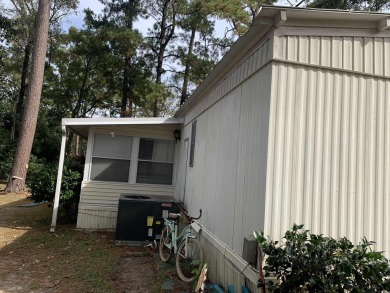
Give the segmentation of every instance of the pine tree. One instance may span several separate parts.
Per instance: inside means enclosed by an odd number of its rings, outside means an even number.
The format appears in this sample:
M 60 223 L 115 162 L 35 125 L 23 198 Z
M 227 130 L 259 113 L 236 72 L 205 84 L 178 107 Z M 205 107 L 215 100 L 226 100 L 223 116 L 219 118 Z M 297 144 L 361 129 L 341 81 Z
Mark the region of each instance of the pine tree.
M 37 19 L 34 42 L 30 81 L 25 106 L 23 111 L 21 129 L 15 157 L 12 168 L 11 175 L 6 188 L 6 192 L 14 192 L 18 193 L 23 190 L 27 172 L 28 164 L 31 152 L 37 121 L 41 95 L 45 63 L 47 42 L 48 36 L 51 0 L 40 0 L 38 8 Z

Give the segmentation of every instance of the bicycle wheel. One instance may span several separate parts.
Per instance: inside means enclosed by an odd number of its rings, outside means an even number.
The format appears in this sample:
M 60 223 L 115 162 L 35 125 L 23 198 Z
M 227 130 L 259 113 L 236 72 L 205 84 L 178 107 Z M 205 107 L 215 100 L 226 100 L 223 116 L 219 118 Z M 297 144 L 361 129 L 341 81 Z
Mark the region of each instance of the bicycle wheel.
M 168 262 L 170 259 L 173 253 L 172 238 L 172 232 L 170 227 L 169 226 L 165 226 L 162 231 L 159 245 L 159 249 L 160 259 L 164 262 Z
M 193 238 L 187 238 L 187 244 L 185 239 L 179 246 L 176 256 L 176 268 L 179 276 L 181 280 L 187 283 L 193 282 L 199 274 L 202 266 L 203 260 L 203 252 L 201 248 L 200 244 L 198 240 Z

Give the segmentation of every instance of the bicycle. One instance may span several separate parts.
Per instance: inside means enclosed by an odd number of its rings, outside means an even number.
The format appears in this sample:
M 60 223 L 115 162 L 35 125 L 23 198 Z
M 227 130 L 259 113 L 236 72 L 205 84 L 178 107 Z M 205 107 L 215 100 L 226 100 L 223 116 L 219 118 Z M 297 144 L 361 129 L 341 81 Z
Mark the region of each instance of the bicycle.
M 175 263 L 177 272 L 181 280 L 187 283 L 193 282 L 196 278 L 201 269 L 203 260 L 203 252 L 199 242 L 191 232 L 191 227 L 193 222 L 201 217 L 202 211 L 200 208 L 200 213 L 197 218 L 189 216 L 187 211 L 181 205 L 174 203 L 180 210 L 180 214 L 169 213 L 167 218 L 164 221 L 164 227 L 162 231 L 159 246 L 160 259 L 164 262 L 168 262 L 171 258 L 173 254 L 176 254 L 176 259 Z M 178 236 L 178 221 L 180 217 L 186 225 Z

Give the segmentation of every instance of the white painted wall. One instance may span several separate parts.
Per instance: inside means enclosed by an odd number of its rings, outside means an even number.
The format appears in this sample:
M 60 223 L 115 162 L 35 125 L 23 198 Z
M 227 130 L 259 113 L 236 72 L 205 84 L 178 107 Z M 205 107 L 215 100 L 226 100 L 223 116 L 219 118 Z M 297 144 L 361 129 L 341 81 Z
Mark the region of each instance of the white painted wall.
M 191 122 L 197 119 L 197 134 L 194 167 L 187 170 L 186 201 L 192 214 L 196 214 L 200 207 L 204 212 L 201 223 L 208 232 L 238 255 L 242 253 L 243 238 L 251 234 L 253 230 L 262 230 L 277 241 L 295 223 L 302 223 L 314 232 L 336 237 L 346 236 L 356 243 L 364 236 L 378 242 L 377 249 L 385 251 L 388 258 L 390 251 L 390 120 L 389 39 L 378 34 L 370 38 L 370 32 L 363 32 L 363 36 L 358 36 L 356 31 L 336 31 L 333 37 L 326 35 L 330 30 L 313 29 L 319 36 L 305 36 L 308 30 L 302 30 L 300 35 L 293 36 L 291 30 L 283 28 L 275 30 L 275 36 L 263 43 L 250 55 L 185 116 L 184 138 L 191 136 Z M 228 261 L 217 252 L 218 248 L 203 239 L 207 249 L 208 257 L 215 262 L 210 267 L 210 275 L 216 281 L 237 284 L 242 281 L 234 266 L 227 265 Z
M 134 184 L 111 182 L 83 181 L 82 186 L 79 207 L 77 222 L 77 228 L 88 229 L 111 229 L 115 231 L 119 197 L 122 194 L 153 195 L 170 196 L 174 196 L 174 186 L 143 184 Z
M 175 192 L 175 185 L 177 173 L 176 170 L 178 168 L 177 163 L 179 158 L 178 154 L 179 144 L 175 144 L 175 151 L 173 181 L 173 185 L 138 184 L 134 183 L 105 182 L 93 181 L 89 181 L 90 165 L 93 143 L 93 137 L 96 132 L 109 134 L 113 132 L 117 135 L 125 135 L 152 138 L 173 140 L 173 131 L 179 127 L 176 125 L 165 125 L 143 126 L 138 125 L 128 126 L 111 126 L 91 127 L 89 135 L 84 174 L 84 180 L 82 183 L 77 223 L 77 228 L 88 229 L 107 229 L 114 230 L 116 227 L 116 221 L 119 198 L 121 194 L 153 195 L 160 196 L 174 196 Z
M 187 172 L 186 197 L 185 201 L 192 214 L 197 214 L 200 207 L 204 211 L 201 222 L 204 227 L 237 253 L 242 254 L 243 238 L 252 234 L 253 230 L 262 230 L 264 222 L 266 159 L 268 140 L 268 125 L 271 65 L 264 67 L 247 79 L 245 83 L 236 87 L 206 111 L 197 117 L 197 128 L 194 167 L 188 167 Z M 191 119 L 183 130 L 184 138 L 191 136 Z

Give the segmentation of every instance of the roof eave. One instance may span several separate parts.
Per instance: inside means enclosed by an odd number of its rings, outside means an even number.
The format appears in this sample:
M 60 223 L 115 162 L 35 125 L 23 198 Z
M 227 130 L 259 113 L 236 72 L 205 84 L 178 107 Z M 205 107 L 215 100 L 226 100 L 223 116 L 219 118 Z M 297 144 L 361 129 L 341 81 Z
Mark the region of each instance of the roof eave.
M 234 67 L 236 67 L 261 39 L 271 31 L 278 27 L 289 26 L 295 27 L 299 26 L 306 27 L 337 27 L 341 25 L 345 28 L 371 29 L 377 32 L 390 29 L 390 14 L 365 11 L 355 12 L 329 9 L 301 8 L 274 6 L 263 6 L 255 20 L 246 34 L 238 39 L 229 51 L 215 67 L 202 83 L 200 84 L 191 96 L 181 107 L 175 114 L 174 117 L 182 117 L 196 105 L 217 85 L 221 82 Z
M 121 125 L 151 125 L 174 124 L 183 124 L 183 118 L 173 117 L 175 118 L 62 118 L 62 126 L 73 126 L 77 125 L 82 126 L 93 126 L 114 125 L 112 126 Z
M 62 126 L 66 127 L 72 131 L 83 137 L 88 137 L 88 132 L 90 127 L 109 126 L 141 126 L 172 125 L 178 125 L 179 128 L 183 124 L 184 120 L 183 118 L 62 118 Z

